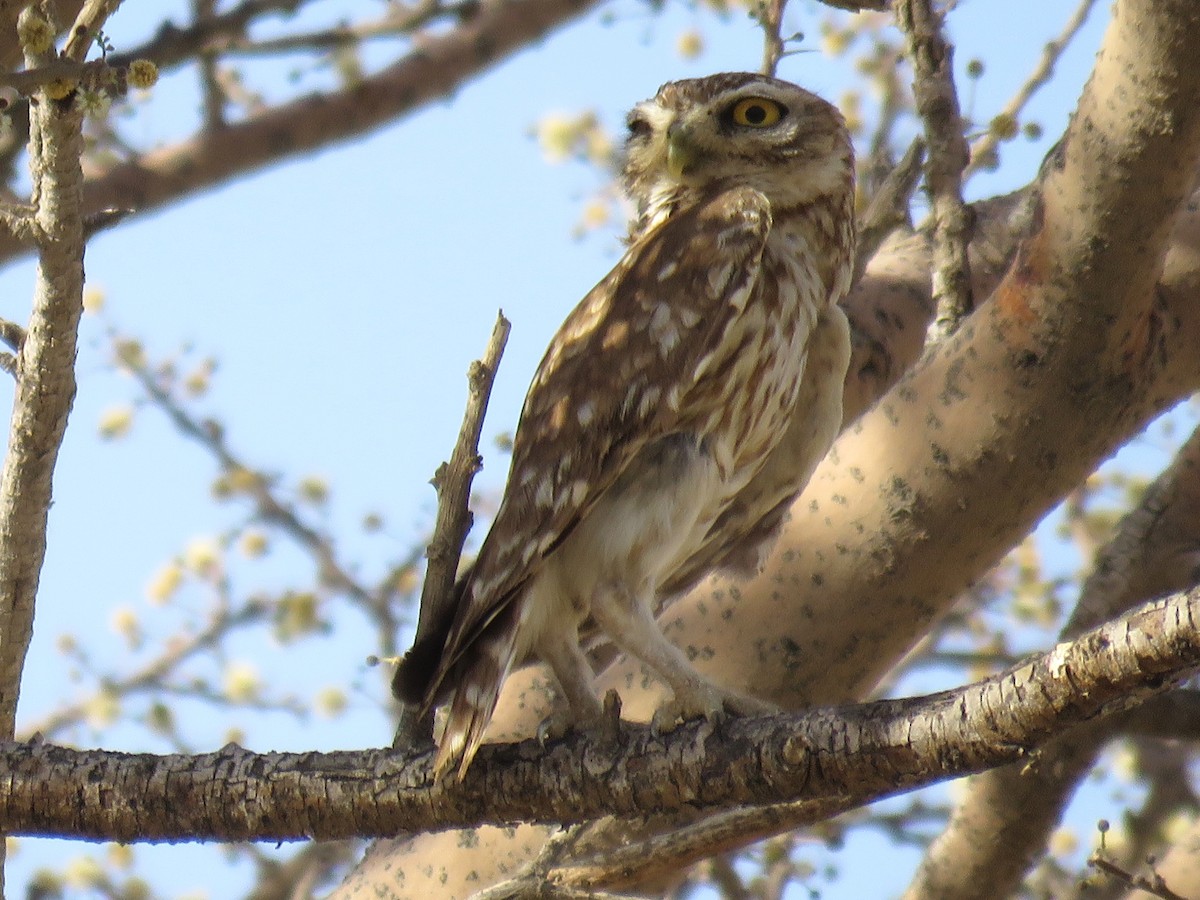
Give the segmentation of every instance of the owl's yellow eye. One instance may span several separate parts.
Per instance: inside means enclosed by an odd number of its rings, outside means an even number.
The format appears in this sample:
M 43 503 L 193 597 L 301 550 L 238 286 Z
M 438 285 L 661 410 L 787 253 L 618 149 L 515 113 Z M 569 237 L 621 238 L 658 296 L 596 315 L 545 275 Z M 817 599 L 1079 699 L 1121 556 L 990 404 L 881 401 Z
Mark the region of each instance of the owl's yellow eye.
M 772 126 L 778 122 L 786 112 L 785 108 L 775 101 L 765 98 L 751 97 L 739 101 L 731 108 L 730 117 L 733 123 L 740 126 L 759 128 Z

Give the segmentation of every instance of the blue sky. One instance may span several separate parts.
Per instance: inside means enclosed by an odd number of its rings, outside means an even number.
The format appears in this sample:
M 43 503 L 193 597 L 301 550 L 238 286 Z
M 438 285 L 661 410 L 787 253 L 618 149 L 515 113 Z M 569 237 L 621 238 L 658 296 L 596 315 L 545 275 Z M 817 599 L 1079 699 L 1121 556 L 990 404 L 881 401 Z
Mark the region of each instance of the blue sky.
M 639 3 L 621 0 L 471 82 L 455 95 L 365 138 L 240 179 L 95 238 L 86 256 L 89 285 L 104 292 L 108 320 L 143 341 L 155 359 L 192 344 L 194 359 L 215 354 L 220 366 L 202 409 L 223 421 L 235 451 L 291 481 L 312 473 L 328 480 L 334 492 L 323 522 L 364 574 L 380 573 L 418 540 L 431 519 L 434 497 L 427 481 L 458 432 L 468 362 L 480 354 L 500 307 L 514 324 L 485 431 L 489 436 L 512 429 L 529 378 L 547 340 L 572 306 L 612 265 L 620 251 L 615 229 L 572 238 L 583 202 L 604 184 L 601 174 L 579 163 L 548 166 L 530 129 L 547 112 L 595 108 L 604 124 L 619 130 L 625 109 L 667 80 L 757 66 L 762 50 L 756 25 L 737 13 L 725 21 L 674 3 L 659 17 Z M 50 545 L 20 711 L 25 726 L 90 686 L 74 681 L 54 643 L 66 632 L 90 642 L 99 665 L 124 669 L 133 662 L 109 624 L 115 607 L 129 607 L 141 618 L 151 640 L 204 605 L 156 610 L 145 599 L 145 585 L 155 570 L 195 538 L 220 532 L 245 516 L 244 506 L 212 504 L 208 488 L 216 468 L 204 452 L 180 439 L 157 411 L 140 411 L 127 438 L 106 442 L 95 436 L 101 416 L 138 396 L 132 381 L 109 368 L 103 322 L 91 315 L 84 323 L 79 363 L 79 394 L 55 483 Z M 327 685 L 361 684 L 345 720 L 295 722 L 245 713 L 230 723 L 197 708 L 186 729 L 199 748 L 219 747 L 230 724 L 245 729 L 247 746 L 260 750 L 352 748 L 391 740 L 381 682 L 362 660 L 376 649 L 361 623 L 345 621 L 336 642 L 277 644 L 253 638 L 235 640 L 229 652 L 305 697 Z M 977 120 L 988 121 L 1018 87 L 1075 4 L 968 1 L 950 19 L 959 74 L 973 56 L 986 60 L 986 73 L 963 97 Z M 1026 183 L 1069 115 L 1097 49 L 1107 12 L 1099 8 L 1030 109 L 1047 138 L 1009 144 L 1003 170 L 974 180 L 971 195 L 985 196 Z M 235 896 L 249 884 L 247 871 L 212 865 L 215 848 L 138 848 L 155 885 L 172 897 L 197 889 L 212 897 Z M 166 79 L 137 109 L 129 134 L 146 145 L 186 134 L 198 101 L 190 76 Z M 854 866 L 852 854 L 885 852 L 884 839 L 866 834 L 837 856 L 848 876 L 823 891 L 827 899 L 899 892 L 916 857 L 900 852 L 883 885 L 878 866 Z M 860 83 L 846 63 L 810 51 L 785 59 L 779 74 L 833 99 Z M 281 544 L 265 562 L 238 570 L 239 592 L 303 582 L 302 559 Z M 106 30 L 119 51 L 135 46 L 179 3 L 126 4 Z M 8 866 L 10 885 L 20 884 L 34 868 L 87 850 L 58 842 L 26 840 Z M 31 266 L 25 262 L 0 271 L 1 316 L 24 321 L 31 291 Z M 76 740 L 129 750 L 160 750 L 142 729 L 118 728 L 98 737 L 80 732 Z M 797 0 L 789 12 L 789 31 L 806 31 L 814 48 L 824 7 Z M 676 37 L 690 27 L 704 32 L 706 51 L 686 61 L 673 50 Z M 502 486 L 507 461 L 489 445 L 480 489 Z M 367 512 L 380 512 L 388 523 L 381 534 L 365 539 L 356 525 Z M 378 3 L 324 3 L 329 18 L 378 9 Z

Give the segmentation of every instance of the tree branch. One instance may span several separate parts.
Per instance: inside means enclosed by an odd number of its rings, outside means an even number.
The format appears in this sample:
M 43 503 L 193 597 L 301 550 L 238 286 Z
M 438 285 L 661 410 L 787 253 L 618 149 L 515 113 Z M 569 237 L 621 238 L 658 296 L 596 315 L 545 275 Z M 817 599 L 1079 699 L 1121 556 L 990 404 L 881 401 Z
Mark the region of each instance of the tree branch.
M 915 699 L 892 700 L 766 718 L 729 720 L 719 731 L 700 721 L 658 737 L 648 728 L 630 728 L 619 741 L 605 742 L 579 734 L 544 751 L 536 741 L 485 746 L 462 783 L 432 783 L 430 752 L 411 758 L 388 750 L 259 755 L 232 744 L 215 753 L 191 757 L 73 750 L 37 742 L 0 746 L 0 766 L 7 774 L 0 796 L 0 827 L 9 833 L 58 835 L 110 840 L 259 839 L 341 838 L 512 821 L 577 822 L 602 816 L 657 816 L 666 812 L 803 800 L 818 818 L 923 785 L 1018 760 L 1037 766 L 1036 745 L 1061 730 L 1162 692 L 1200 665 L 1200 589 L 1150 604 L 1003 673 L 967 687 Z
M 1093 723 L 1050 742 L 1041 754 L 1045 764 L 1034 775 L 1013 767 L 990 772 L 969 784 L 944 833 L 932 844 L 904 898 L 911 900 L 936 897 L 984 898 L 1012 891 L 1032 860 L 1041 852 L 1071 794 L 1112 735 L 1109 723 Z M 1125 516 L 1107 546 L 1101 550 L 1063 634 L 1064 640 L 1119 614 L 1145 598 L 1182 588 L 1194 578 L 1200 486 L 1200 432 L 1198 428 L 1184 444 L 1169 467 L 1148 487 L 1136 508 Z M 1145 717 L 1137 711 L 1130 724 L 1140 732 Z M 1166 706 L 1172 697 L 1156 699 L 1154 707 Z
M 917 111 L 924 125 L 928 156 L 926 178 L 934 218 L 933 293 L 938 312 L 930 329 L 930 339 L 937 340 L 954 333 L 961 319 L 973 310 L 967 247 L 972 226 L 970 212 L 962 198 L 962 176 L 969 158 L 952 71 L 952 49 L 942 34 L 942 19 L 933 11 L 932 0 L 898 0 L 895 8 L 897 19 L 907 38 L 908 54 L 914 70 L 913 88 Z
M 390 66 L 339 91 L 294 100 L 224 128 L 205 131 L 175 145 L 149 151 L 132 160 L 91 170 L 84 186 L 85 212 L 108 208 L 134 208 L 139 215 L 171 201 L 274 162 L 352 137 L 388 123 L 425 103 L 451 93 L 465 80 L 596 5 L 600 0 L 541 0 L 537 4 L 518 0 L 495 0 L 478 5 L 478 14 L 444 34 L 433 36 Z M 25 248 L 14 239 L 0 235 L 0 263 L 22 253 Z

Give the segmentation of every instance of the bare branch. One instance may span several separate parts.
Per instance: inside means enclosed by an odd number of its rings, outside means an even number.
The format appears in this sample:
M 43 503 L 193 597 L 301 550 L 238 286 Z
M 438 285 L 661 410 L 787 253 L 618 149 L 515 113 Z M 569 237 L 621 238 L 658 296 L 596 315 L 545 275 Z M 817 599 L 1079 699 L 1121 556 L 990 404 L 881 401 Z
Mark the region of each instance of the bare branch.
M 1111 877 L 1116 879 L 1130 888 L 1139 890 L 1164 900 L 1190 900 L 1170 890 L 1161 877 L 1156 875 L 1146 876 L 1134 875 L 1118 865 L 1110 861 L 1100 854 L 1093 854 L 1088 860 L 1089 865 L 1099 869 Z
M 888 9 L 893 0 L 821 0 L 824 4 L 833 8 L 854 12 L 861 12 L 866 10 L 881 11 Z
M 962 198 L 962 175 L 969 158 L 952 72 L 952 49 L 942 34 L 942 19 L 933 11 L 932 0 L 897 0 L 896 17 L 907 38 L 909 56 L 914 70 L 913 88 L 917 111 L 923 121 L 929 154 L 926 170 L 926 182 L 930 195 L 934 223 L 933 292 L 938 311 L 928 337 L 936 340 L 953 333 L 961 319 L 973 309 L 967 248 L 972 228 L 972 217 Z
M 785 54 L 785 41 L 782 34 L 782 21 L 788 0 L 763 0 L 756 15 L 764 33 L 764 52 L 761 72 L 768 75 L 775 75 L 780 60 Z
M 1156 694 L 1200 666 L 1200 588 L 1146 606 L 998 675 L 962 689 L 914 699 L 885 701 L 774 717 L 730 720 L 719 729 L 698 721 L 661 737 L 646 727 L 630 727 L 620 742 L 600 742 L 579 734 L 546 750 L 536 741 L 485 746 L 462 782 L 433 783 L 430 752 L 413 757 L 387 750 L 290 754 L 255 754 L 236 746 L 194 757 L 70 750 L 38 742 L 0 747 L 0 764 L 8 775 L 0 801 L 0 828 L 15 834 L 49 833 L 116 840 L 337 838 L 510 821 L 578 822 L 602 816 L 660 816 L 672 810 L 700 810 L 792 800 L 808 803 L 814 821 L 886 796 L 1008 762 L 1028 759 L 1036 744 L 1063 729 Z M 563 888 L 620 887 L 643 874 L 628 867 L 599 875 L 583 864 L 578 874 L 563 873 Z

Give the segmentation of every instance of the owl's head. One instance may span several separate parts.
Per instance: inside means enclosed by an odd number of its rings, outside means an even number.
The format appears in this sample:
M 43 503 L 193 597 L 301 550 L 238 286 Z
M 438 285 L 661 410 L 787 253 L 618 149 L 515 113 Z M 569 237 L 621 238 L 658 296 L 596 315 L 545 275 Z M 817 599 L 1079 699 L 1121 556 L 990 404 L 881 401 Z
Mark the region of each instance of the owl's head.
M 629 112 L 623 177 L 629 195 L 637 204 L 642 224 L 659 219 L 676 205 L 729 186 L 749 186 L 765 194 L 776 211 L 807 205 L 824 196 L 843 197 L 853 168 L 851 143 L 841 115 L 833 105 L 790 83 L 756 73 L 724 73 L 706 77 L 666 83 L 653 98 L 640 103 Z

